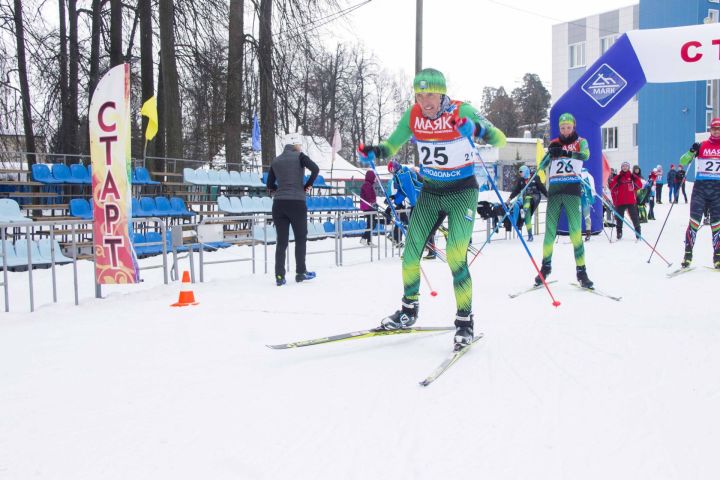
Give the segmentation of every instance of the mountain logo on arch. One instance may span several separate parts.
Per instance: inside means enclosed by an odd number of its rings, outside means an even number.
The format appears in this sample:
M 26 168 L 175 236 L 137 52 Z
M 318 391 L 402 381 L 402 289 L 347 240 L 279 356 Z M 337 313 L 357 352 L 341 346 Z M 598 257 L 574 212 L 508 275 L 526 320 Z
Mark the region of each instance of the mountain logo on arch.
M 580 88 L 587 94 L 599 105 L 604 108 L 627 86 L 627 81 L 611 67 L 607 64 L 602 64 L 588 79 Z

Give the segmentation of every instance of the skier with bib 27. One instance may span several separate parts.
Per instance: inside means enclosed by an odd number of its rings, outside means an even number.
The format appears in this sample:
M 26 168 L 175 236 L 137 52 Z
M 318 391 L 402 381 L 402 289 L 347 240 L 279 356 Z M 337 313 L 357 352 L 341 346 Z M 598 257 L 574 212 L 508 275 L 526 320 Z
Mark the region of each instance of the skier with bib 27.
M 467 263 L 467 251 L 473 228 L 478 196 L 478 186 L 474 173 L 476 152 L 466 137 L 472 136 L 499 147 L 506 143 L 505 135 L 469 104 L 452 100 L 446 94 L 445 78 L 441 72 L 430 68 L 418 72 L 413 83 L 416 103 L 405 112 L 395 130 L 388 139 L 375 146 L 362 144 L 358 149 L 363 156 L 386 158 L 395 154 L 411 137 L 415 138 L 419 155 L 421 174 L 424 179 L 423 187 L 410 220 L 402 265 L 404 293 L 401 309 L 382 320 L 382 327 L 390 330 L 410 327 L 416 322 L 419 310 L 420 265 L 421 255 L 428 238 L 444 220 L 448 218 L 447 262 L 452 272 L 457 311 L 455 319 L 456 332 L 455 341 L 456 347 L 468 346 L 473 340 L 472 283 Z
M 713 264 L 716 269 L 720 269 L 720 118 L 716 118 L 711 121 L 710 138 L 702 143 L 694 143 L 689 151 L 680 158 L 681 166 L 686 167 L 695 159 L 695 181 L 691 196 L 689 224 L 685 236 L 685 254 L 681 265 L 684 269 L 689 267 L 692 260 L 694 243 L 705 211 L 709 211 L 709 217 L 712 234 L 713 253 Z

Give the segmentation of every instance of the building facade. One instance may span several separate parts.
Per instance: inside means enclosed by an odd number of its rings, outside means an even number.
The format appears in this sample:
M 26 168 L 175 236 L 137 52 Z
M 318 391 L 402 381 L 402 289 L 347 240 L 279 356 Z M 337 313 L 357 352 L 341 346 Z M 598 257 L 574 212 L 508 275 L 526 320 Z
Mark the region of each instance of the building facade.
M 705 82 L 688 82 L 668 84 L 648 84 L 602 127 L 603 150 L 612 168 L 618 168 L 623 161 L 639 164 L 645 173 L 658 164 L 662 164 L 665 171 L 689 148 L 697 135 L 708 131 L 710 119 L 719 114 L 718 79 Z M 552 90 L 553 100 L 557 100 L 585 73 L 586 69 L 608 50 L 619 36 L 630 30 L 660 28 L 716 22 L 720 16 L 720 0 L 640 0 L 639 4 L 553 26 L 553 71 Z

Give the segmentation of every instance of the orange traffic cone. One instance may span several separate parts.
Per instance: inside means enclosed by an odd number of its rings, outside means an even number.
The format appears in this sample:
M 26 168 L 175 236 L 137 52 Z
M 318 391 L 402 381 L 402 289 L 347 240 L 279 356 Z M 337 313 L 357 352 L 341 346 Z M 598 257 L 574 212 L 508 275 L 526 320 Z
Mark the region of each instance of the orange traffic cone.
M 194 305 L 199 304 L 195 300 L 193 291 L 189 285 L 191 284 L 189 272 L 184 270 L 182 280 L 182 284 L 177 303 L 171 304 L 172 307 L 178 307 Z

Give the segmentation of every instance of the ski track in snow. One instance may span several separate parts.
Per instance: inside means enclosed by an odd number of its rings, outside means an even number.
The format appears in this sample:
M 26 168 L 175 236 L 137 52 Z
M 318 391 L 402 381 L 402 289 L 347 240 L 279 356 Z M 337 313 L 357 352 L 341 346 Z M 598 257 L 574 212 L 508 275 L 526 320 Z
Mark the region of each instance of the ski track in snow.
M 72 305 L 72 290 L 61 289 L 58 305 L 52 305 L 48 270 L 35 270 L 36 313 L 28 314 L 27 274 L 10 274 L 11 312 L 0 318 L 0 479 L 46 478 L 51 479 L 424 479 L 480 477 L 494 479 L 715 479 L 720 475 L 716 446 L 720 441 L 720 348 L 720 327 L 714 299 L 720 277 L 700 265 L 711 265 L 710 231 L 702 228 L 695 247 L 695 271 L 667 280 L 668 269 L 657 256 L 648 265 L 649 247 L 630 238 L 610 244 L 602 233 L 585 244 L 589 276 L 601 290 L 624 297 L 620 303 L 581 291 L 567 284 L 575 279 L 571 245 L 562 240 L 555 246 L 551 289 L 562 305 L 555 309 L 546 291 L 535 291 L 510 300 L 507 294 L 529 286 L 536 274 L 518 240 L 494 240 L 472 266 L 476 330 L 485 336 L 455 365 L 427 389 L 416 385 L 450 353 L 452 332 L 365 339 L 275 352 L 264 345 L 306 339 L 372 327 L 399 306 L 402 289 L 398 257 L 367 264 L 367 249 L 344 252 L 345 267 L 334 267 L 332 254 L 310 255 L 307 264 L 319 274 L 313 282 L 276 287 L 271 276 L 262 274 L 262 249 L 258 249 L 258 274 L 252 276 L 248 263 L 206 267 L 205 283 L 192 286 L 200 306 L 172 310 L 179 284 L 162 285 L 159 270 L 143 271 L 145 284 L 105 288 L 105 300 L 92 299 L 91 263 L 80 263 L 81 307 Z M 423 283 L 419 326 L 451 325 L 456 310 L 448 265 L 435 261 L 422 263 L 440 296 L 432 298 Z M 681 259 L 689 205 L 677 203 L 657 249 L 676 265 Z M 643 235 L 653 244 L 670 205 L 656 205 L 656 221 L 643 225 Z M 208 254 L 213 260 L 249 254 L 248 247 Z M 72 268 L 58 267 L 59 286 L 72 285 Z M 309 252 L 328 248 L 333 241 L 309 242 Z M 529 246 L 539 264 L 542 235 Z M 268 249 L 270 272 L 274 249 Z

